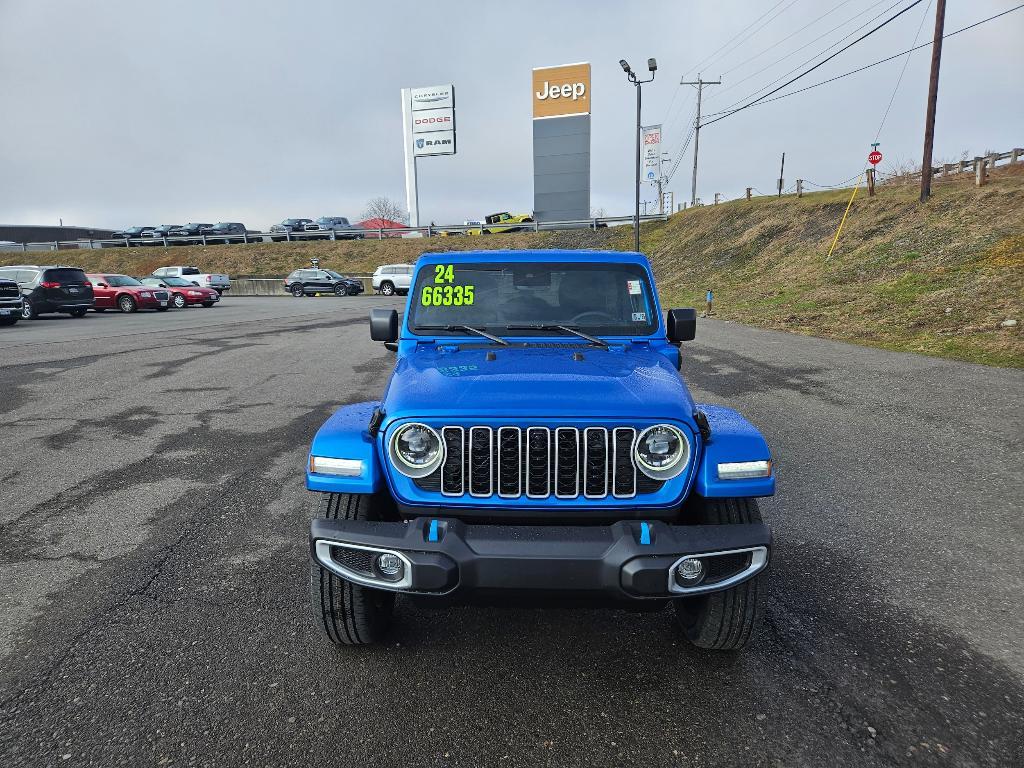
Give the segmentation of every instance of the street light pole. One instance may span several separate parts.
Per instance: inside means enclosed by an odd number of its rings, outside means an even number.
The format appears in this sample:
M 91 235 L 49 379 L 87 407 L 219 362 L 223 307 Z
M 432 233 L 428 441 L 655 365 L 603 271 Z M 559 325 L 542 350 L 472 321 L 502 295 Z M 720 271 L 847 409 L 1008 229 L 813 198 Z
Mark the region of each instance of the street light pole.
M 657 67 L 655 58 L 648 58 L 648 66 L 651 76 L 646 80 L 639 80 L 637 76 L 632 70 L 629 64 L 624 59 L 619 62 L 628 79 L 636 87 L 636 143 L 635 186 L 634 231 L 634 250 L 639 252 L 640 248 L 640 188 L 641 166 L 641 141 L 642 133 L 641 110 L 642 101 L 641 86 L 654 80 Z

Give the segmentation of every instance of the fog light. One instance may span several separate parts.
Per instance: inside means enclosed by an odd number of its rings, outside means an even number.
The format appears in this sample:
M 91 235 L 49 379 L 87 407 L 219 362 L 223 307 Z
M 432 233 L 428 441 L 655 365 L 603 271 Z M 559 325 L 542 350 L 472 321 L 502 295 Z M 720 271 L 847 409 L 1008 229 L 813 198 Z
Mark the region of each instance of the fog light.
M 676 580 L 681 586 L 688 587 L 696 586 L 704 578 L 704 567 L 702 561 L 697 558 L 685 558 L 678 563 L 676 570 Z
M 400 580 L 404 569 L 403 561 L 397 555 L 390 553 L 382 553 L 376 557 L 376 567 L 381 576 L 389 580 Z

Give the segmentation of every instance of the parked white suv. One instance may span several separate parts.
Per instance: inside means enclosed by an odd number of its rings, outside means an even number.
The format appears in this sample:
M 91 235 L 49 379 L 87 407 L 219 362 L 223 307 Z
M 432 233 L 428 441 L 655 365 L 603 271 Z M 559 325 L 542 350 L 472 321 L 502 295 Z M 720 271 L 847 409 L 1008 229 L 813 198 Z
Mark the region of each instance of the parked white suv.
M 372 277 L 372 285 L 374 290 L 386 296 L 397 294 L 406 294 L 410 290 L 412 274 L 414 269 L 413 265 L 403 264 L 387 265 L 378 267 Z

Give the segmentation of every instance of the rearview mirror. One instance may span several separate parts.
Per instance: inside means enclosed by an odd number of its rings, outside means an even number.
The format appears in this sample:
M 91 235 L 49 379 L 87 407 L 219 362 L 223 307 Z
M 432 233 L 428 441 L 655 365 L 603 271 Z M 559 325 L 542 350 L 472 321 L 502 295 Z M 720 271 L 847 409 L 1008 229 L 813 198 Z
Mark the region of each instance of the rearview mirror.
M 393 342 L 397 341 L 399 324 L 397 311 L 393 309 L 372 309 L 370 315 L 370 329 L 371 339 L 375 341 L 388 342 Z
M 670 309 L 667 318 L 667 336 L 669 340 L 676 343 L 695 339 L 697 314 L 694 308 Z

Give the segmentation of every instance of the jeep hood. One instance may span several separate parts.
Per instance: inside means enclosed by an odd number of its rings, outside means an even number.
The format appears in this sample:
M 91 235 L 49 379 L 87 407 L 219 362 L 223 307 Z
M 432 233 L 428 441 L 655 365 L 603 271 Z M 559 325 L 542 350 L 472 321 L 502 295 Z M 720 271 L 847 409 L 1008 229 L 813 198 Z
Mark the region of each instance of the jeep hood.
M 608 350 L 568 343 L 557 347 L 468 348 L 432 347 L 417 350 L 399 359 L 383 400 L 388 419 L 403 418 L 520 417 L 634 419 L 664 418 L 692 423 L 693 402 L 681 377 L 666 357 L 641 345 L 630 344 Z

